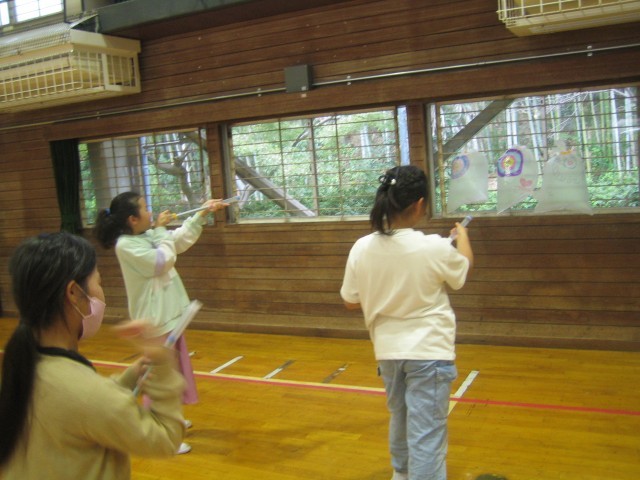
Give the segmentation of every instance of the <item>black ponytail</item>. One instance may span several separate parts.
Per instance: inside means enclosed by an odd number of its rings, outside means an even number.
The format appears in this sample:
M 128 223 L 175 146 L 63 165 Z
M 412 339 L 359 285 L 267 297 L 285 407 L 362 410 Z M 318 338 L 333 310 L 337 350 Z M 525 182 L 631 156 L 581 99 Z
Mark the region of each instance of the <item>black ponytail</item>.
M 95 236 L 103 247 L 108 249 L 114 246 L 119 236 L 123 234 L 131 234 L 132 232 L 127 220 L 132 215 L 138 218 L 140 214 L 138 201 L 141 196 L 135 192 L 125 192 L 118 195 L 113 199 L 109 208 L 101 210 L 98 214 L 95 225 L 94 232 Z
M 0 438 L 0 466 L 7 463 L 16 447 L 18 439 L 23 435 L 27 425 L 27 420 L 34 382 L 37 359 L 36 341 L 32 331 L 24 322 L 20 322 L 5 346 L 2 370 L 2 384 L 0 390 Z
M 421 198 L 428 199 L 428 191 L 426 175 L 421 169 L 412 165 L 395 167 L 389 170 L 379 178 L 380 185 L 376 193 L 374 204 L 370 213 L 370 222 L 373 230 L 386 235 L 394 234 L 390 226 L 403 211 Z

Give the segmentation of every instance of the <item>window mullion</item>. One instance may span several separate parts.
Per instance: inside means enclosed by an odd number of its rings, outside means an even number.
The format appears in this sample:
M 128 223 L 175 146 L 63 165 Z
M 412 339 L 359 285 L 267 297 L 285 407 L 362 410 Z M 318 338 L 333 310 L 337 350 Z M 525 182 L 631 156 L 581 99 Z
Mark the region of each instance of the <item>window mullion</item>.
M 320 215 L 320 196 L 318 172 L 317 163 L 318 159 L 316 154 L 315 137 L 315 129 L 313 119 L 309 118 L 307 121 L 309 126 L 311 147 L 311 163 L 312 171 L 313 193 L 313 209 L 316 215 Z

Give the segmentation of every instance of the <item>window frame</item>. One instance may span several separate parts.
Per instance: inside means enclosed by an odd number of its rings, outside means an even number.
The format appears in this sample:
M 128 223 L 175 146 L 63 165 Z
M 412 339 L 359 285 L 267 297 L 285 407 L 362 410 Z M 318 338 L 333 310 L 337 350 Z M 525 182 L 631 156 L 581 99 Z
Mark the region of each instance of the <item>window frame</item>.
M 194 141 L 198 146 L 199 162 L 201 181 L 190 183 L 202 191 L 202 198 L 190 205 L 179 206 L 178 202 L 171 202 L 172 206 L 165 204 L 163 199 L 152 193 L 153 185 L 146 183 L 141 184 L 139 189 L 130 184 L 126 187 L 119 186 L 118 179 L 129 177 L 118 175 L 104 175 L 104 180 L 109 184 L 105 188 L 112 193 L 102 199 L 103 202 L 110 202 L 115 195 L 127 191 L 136 191 L 145 198 L 150 209 L 157 213 L 168 208 L 172 210 L 171 206 L 176 207 L 174 214 L 197 207 L 212 196 L 210 156 L 208 152 L 206 131 L 205 127 L 184 128 L 163 129 L 132 134 L 123 134 L 106 137 L 88 138 L 79 140 L 79 146 L 81 158 L 81 175 L 80 196 L 82 223 L 84 228 L 92 228 L 95 224 L 95 216 L 90 216 L 91 208 L 86 207 L 90 201 L 86 197 L 85 177 L 91 175 L 93 198 L 95 202 L 95 213 L 110 206 L 98 204 L 100 200 L 94 183 L 95 179 L 92 170 L 91 159 L 82 152 L 83 145 L 94 144 L 101 144 L 108 142 L 120 141 L 135 140 L 135 151 L 136 164 L 127 166 L 136 170 L 138 180 L 143 179 L 152 175 L 144 170 L 150 167 L 144 159 L 145 155 L 141 149 L 141 139 L 150 137 L 154 138 L 153 148 L 157 146 L 155 138 L 164 135 L 193 134 L 198 135 L 198 141 Z M 124 167 L 120 162 L 131 158 L 131 154 L 127 148 L 125 156 L 113 156 L 108 158 L 114 164 L 101 168 L 108 170 L 121 171 Z M 164 174 L 160 171 L 156 171 L 153 176 L 158 178 Z M 177 188 L 182 196 L 183 190 L 181 186 Z M 84 165 L 85 155 L 89 161 Z M 176 176 L 174 188 L 179 181 Z M 174 220 L 171 225 L 181 223 Z M 103 156 L 94 161 L 104 160 Z
M 6 5 L 6 12 L 8 19 L 8 23 L 0 23 L 0 28 L 0 32 L 6 31 L 8 32 L 14 29 L 28 29 L 46 25 L 58 20 L 64 20 L 65 10 L 65 1 L 61 0 L 60 10 L 52 13 L 41 14 L 24 20 L 18 20 L 18 16 L 15 3 L 15 0 L 0 0 L 0 9 L 3 9 L 3 5 Z M 38 3 L 38 11 L 40 8 L 40 0 L 33 0 Z M 3 20 L 0 17 L 0 22 Z
M 332 117 L 333 118 L 353 116 L 370 113 L 372 114 L 390 112 L 390 117 L 378 121 L 382 122 L 393 121 L 394 129 L 390 133 L 386 131 L 381 133 L 392 134 L 394 139 L 393 143 L 383 145 L 394 150 L 394 157 L 388 156 L 383 158 L 393 158 L 393 165 L 388 164 L 371 176 L 370 182 L 362 183 L 372 189 L 366 197 L 366 205 L 361 213 L 355 214 L 340 212 L 334 215 L 323 214 L 305 217 L 292 215 L 287 215 L 288 211 L 284 209 L 283 213 L 277 216 L 250 216 L 242 217 L 236 208 L 229 210 L 229 219 L 231 223 L 240 224 L 259 224 L 264 223 L 271 224 L 351 221 L 361 221 L 368 218 L 377 187 L 377 178 L 387 169 L 399 164 L 408 164 L 408 137 L 407 129 L 400 125 L 400 118 L 403 112 L 406 120 L 406 106 L 384 105 L 376 108 L 371 107 L 356 109 L 334 110 L 330 112 L 313 112 L 303 115 L 296 115 L 277 117 L 251 121 L 228 122 L 221 127 L 223 139 L 224 179 L 226 191 L 238 193 L 237 184 L 237 178 L 234 174 L 235 170 L 235 163 L 232 128 L 236 127 L 267 125 L 273 123 L 283 124 L 287 122 L 301 120 L 309 120 L 313 130 L 319 126 L 312 123 L 317 119 Z M 315 147 L 311 147 L 314 152 L 313 160 L 315 167 L 321 162 L 315 154 Z M 345 197 L 344 189 L 340 189 L 340 199 Z M 335 138 L 337 146 L 341 137 L 337 133 Z M 402 135 L 407 136 L 403 141 Z M 333 175 L 340 175 L 336 171 Z M 369 160 L 375 159 L 374 155 Z

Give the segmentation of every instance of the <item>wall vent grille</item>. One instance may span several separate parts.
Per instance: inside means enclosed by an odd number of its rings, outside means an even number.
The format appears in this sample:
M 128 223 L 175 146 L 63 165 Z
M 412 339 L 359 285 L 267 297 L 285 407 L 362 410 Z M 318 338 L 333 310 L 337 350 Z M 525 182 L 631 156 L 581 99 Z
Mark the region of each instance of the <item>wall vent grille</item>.
M 510 31 L 519 36 L 535 35 L 631 22 L 640 21 L 640 0 L 498 0 L 498 16 Z
M 57 25 L 0 38 L 0 110 L 5 112 L 27 110 L 137 93 L 141 91 L 138 57 L 140 50 L 140 41 L 75 30 L 69 24 Z

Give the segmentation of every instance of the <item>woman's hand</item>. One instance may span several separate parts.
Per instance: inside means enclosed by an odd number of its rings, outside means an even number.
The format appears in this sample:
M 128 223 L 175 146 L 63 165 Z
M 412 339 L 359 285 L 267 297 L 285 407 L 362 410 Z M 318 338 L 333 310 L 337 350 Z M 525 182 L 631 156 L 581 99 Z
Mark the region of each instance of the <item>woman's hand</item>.
M 159 364 L 166 363 L 174 358 L 175 354 L 175 349 L 168 348 L 164 345 L 166 335 L 159 335 L 156 328 L 145 319 L 132 320 L 124 321 L 113 327 L 116 334 L 122 338 L 131 341 L 142 353 L 142 358 L 138 359 L 134 364 L 137 369 L 143 373 L 149 364 Z
M 452 238 L 456 240 L 458 236 L 463 235 L 468 236 L 468 233 L 467 228 L 460 223 L 456 222 L 454 227 L 450 230 L 450 238 Z
M 134 320 L 129 320 L 121 322 L 113 327 L 116 334 L 122 338 L 140 342 L 157 337 L 156 329 L 147 319 L 138 319 Z
M 166 211 L 161 212 L 158 216 L 155 223 L 155 227 L 163 227 L 169 224 L 172 220 L 176 218 L 175 214 L 172 213 L 168 210 L 164 210 Z
M 175 349 L 159 345 L 157 346 L 146 346 L 143 351 L 142 363 L 146 368 L 150 365 L 159 365 L 176 362 L 177 354 Z
M 473 268 L 474 258 L 473 252 L 468 234 L 467 228 L 460 223 L 455 223 L 456 227 L 451 231 L 456 233 L 455 238 L 456 246 L 457 250 L 469 260 L 470 268 Z
M 198 213 L 202 216 L 206 216 L 209 213 L 219 211 L 231 205 L 228 203 L 223 203 L 221 199 L 211 199 L 207 201 L 201 206 L 208 208 Z

